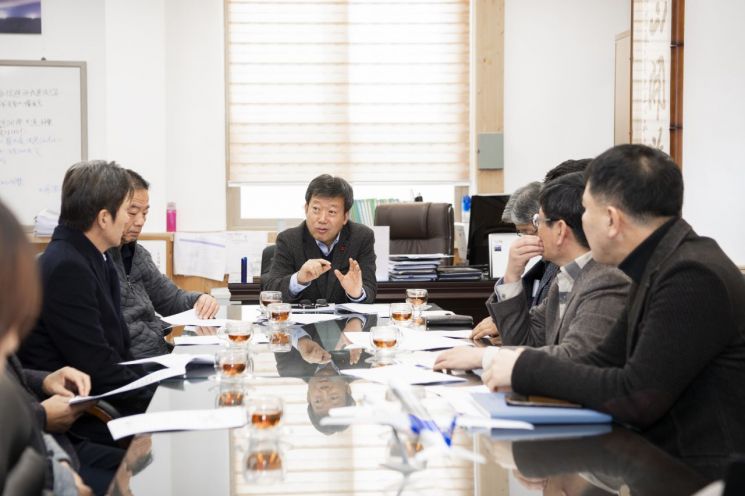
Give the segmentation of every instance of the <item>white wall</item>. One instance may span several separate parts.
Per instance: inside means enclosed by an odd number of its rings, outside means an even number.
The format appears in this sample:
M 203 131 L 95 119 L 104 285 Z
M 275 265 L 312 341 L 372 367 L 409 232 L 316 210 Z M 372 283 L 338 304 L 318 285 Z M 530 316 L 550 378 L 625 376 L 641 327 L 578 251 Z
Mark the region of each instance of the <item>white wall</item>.
M 740 0 L 687 0 L 685 16 L 684 80 L 683 167 L 685 186 L 684 216 L 699 234 L 714 237 L 736 264 L 745 265 L 745 202 L 742 197 L 745 186 L 745 153 L 742 145 L 745 138 L 745 99 L 742 94 L 745 87 L 745 58 L 742 53 L 745 42 L 745 33 L 742 29 L 742 21 L 745 17 L 745 3 Z
M 151 182 L 151 213 L 145 231 L 165 231 L 165 203 L 176 200 L 178 207 L 178 226 L 180 230 L 219 230 L 225 228 L 225 145 L 223 35 L 223 1 L 216 0 L 45 0 L 42 5 L 42 35 L 0 35 L 0 59 L 37 59 L 86 61 L 88 70 L 88 119 L 89 157 L 113 160 L 138 171 Z
M 505 0 L 504 123 L 505 149 L 505 191 L 509 192 L 531 181 L 540 180 L 548 170 L 566 159 L 592 157 L 613 145 L 614 59 L 615 35 L 630 29 L 630 3 L 626 0 Z
M 81 61 L 87 62 L 88 89 L 88 157 L 93 158 L 105 157 L 106 147 L 105 116 L 106 82 L 104 7 L 104 2 L 97 0 L 47 0 L 42 3 L 42 35 L 27 35 L 5 34 L 0 35 L 0 59 L 34 60 Z

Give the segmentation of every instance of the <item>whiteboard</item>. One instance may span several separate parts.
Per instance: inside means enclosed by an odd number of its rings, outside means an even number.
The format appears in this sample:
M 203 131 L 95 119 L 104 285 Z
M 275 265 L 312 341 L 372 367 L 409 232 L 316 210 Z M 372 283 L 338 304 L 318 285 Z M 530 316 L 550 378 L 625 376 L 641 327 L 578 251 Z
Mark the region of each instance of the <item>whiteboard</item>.
M 62 180 L 65 172 L 72 164 L 87 159 L 86 62 L 6 61 L 0 60 L 0 197 L 16 215 L 23 225 L 33 225 L 35 215 L 44 208 L 59 212 Z

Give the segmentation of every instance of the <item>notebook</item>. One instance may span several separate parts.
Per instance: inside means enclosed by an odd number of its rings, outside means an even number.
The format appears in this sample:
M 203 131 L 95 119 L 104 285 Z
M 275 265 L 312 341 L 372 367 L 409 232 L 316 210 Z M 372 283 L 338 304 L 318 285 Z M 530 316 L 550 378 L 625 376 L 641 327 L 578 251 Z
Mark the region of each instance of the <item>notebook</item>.
M 582 408 L 545 407 L 525 406 L 513 406 L 506 403 L 504 393 L 472 393 L 473 398 L 481 410 L 492 418 L 526 421 L 535 424 L 600 424 L 612 422 L 612 416 L 590 409 Z

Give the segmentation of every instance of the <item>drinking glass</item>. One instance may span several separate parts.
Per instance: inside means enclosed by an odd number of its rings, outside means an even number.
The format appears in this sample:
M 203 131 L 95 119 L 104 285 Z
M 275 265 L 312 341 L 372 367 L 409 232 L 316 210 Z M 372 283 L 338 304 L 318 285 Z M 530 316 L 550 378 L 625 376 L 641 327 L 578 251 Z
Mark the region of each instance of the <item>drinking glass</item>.
M 269 351 L 274 352 L 288 352 L 291 350 L 292 346 L 291 336 L 284 327 L 273 327 L 267 331 L 267 335 L 269 342 Z
M 250 483 L 275 483 L 280 482 L 284 479 L 285 473 L 281 441 L 280 436 L 250 436 L 247 441 L 247 445 L 246 456 L 244 462 L 244 479 Z
M 413 311 L 413 307 L 408 303 L 393 303 L 390 307 L 390 317 L 393 323 L 404 327 L 408 327 L 412 323 Z
M 269 318 L 267 307 L 272 303 L 282 303 L 282 293 L 279 291 L 261 291 L 259 299 L 259 304 L 263 314 L 266 319 L 270 319 Z
M 399 328 L 395 326 L 376 326 L 371 328 L 370 333 L 370 339 L 372 347 L 375 352 L 373 359 L 373 363 L 392 363 L 394 358 L 396 349 L 399 347 L 401 339 L 401 332 Z
M 254 429 L 262 430 L 269 429 L 276 427 L 280 424 L 283 414 L 283 401 L 281 397 L 275 396 L 253 396 L 246 401 L 246 409 L 248 416 L 249 426 Z
M 246 347 L 249 343 L 252 337 L 255 328 L 251 322 L 241 321 L 227 321 L 223 331 L 223 333 L 227 340 L 227 344 L 230 346 L 237 346 Z
M 221 407 L 225 407 L 242 406 L 244 403 L 246 392 L 244 385 L 242 383 L 229 381 L 220 382 L 219 391 L 216 400 L 216 406 Z
M 244 348 L 231 348 L 219 349 L 215 355 L 215 368 L 217 372 L 217 377 L 222 381 L 238 380 L 242 378 L 247 374 L 252 373 L 252 363 L 249 355 Z
M 282 326 L 290 321 L 291 311 L 291 305 L 288 303 L 272 303 L 267 306 L 268 312 L 268 316 L 270 323 L 275 325 Z
M 424 326 L 424 320 L 422 317 L 422 313 L 428 301 L 428 293 L 427 289 L 406 289 L 406 302 L 412 305 L 414 310 L 413 315 L 413 327 Z

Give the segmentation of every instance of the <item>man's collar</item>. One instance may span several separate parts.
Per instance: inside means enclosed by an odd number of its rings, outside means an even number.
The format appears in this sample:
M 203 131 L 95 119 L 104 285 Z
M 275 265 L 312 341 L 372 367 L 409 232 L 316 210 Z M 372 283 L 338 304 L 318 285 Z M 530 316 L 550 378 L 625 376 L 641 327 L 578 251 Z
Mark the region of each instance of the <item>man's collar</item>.
M 674 217 L 663 224 L 651 234 L 641 243 L 619 264 L 618 268 L 630 277 L 636 284 L 640 283 L 645 270 L 656 248 L 673 225 L 680 218 Z
M 582 270 L 588 262 L 592 259 L 592 255 L 590 251 L 588 251 L 574 259 L 573 261 L 560 268 L 561 272 L 572 279 L 572 280 L 576 280 Z

